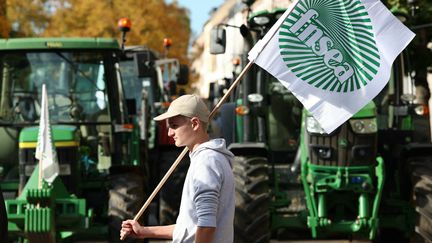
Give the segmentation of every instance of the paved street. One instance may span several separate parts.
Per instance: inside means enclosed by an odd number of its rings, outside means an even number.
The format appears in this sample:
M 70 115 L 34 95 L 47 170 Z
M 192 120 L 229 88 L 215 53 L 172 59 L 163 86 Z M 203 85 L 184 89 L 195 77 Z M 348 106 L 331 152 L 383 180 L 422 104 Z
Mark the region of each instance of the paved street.
M 327 241 L 319 240 L 315 240 L 297 241 L 283 241 L 271 240 L 270 243 L 318 243 L 316 242 L 325 243 L 370 243 L 370 241 L 361 241 L 353 240 L 355 241 L 345 240 L 325 240 Z M 172 241 L 150 241 L 150 243 L 169 243 Z
M 352 241 L 348 240 L 324 240 L 326 241 L 320 240 L 314 240 L 296 241 L 283 241 L 271 240 L 270 243 L 318 243 L 316 242 L 325 243 L 370 243 L 370 241 L 360 241 L 356 240 Z M 171 243 L 171 241 L 159 240 L 153 240 L 148 243 Z M 106 242 L 98 241 L 86 241 L 82 242 L 78 242 L 81 243 L 104 243 Z

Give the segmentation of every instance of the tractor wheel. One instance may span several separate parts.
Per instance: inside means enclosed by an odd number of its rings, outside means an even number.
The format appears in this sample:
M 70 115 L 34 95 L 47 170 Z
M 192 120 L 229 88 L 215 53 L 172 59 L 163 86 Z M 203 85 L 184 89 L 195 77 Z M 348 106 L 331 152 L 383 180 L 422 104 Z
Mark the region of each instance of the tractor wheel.
M 432 157 L 417 157 L 411 159 L 410 163 L 412 170 L 412 174 L 413 196 L 415 207 L 417 213 L 417 217 L 415 230 L 416 234 L 416 242 L 432 242 Z
M 159 225 L 166 225 L 175 224 L 179 211 L 180 204 L 183 186 L 188 168 L 190 163 L 188 155 L 185 157 L 174 171 L 160 191 L 159 208 Z M 178 150 L 172 150 L 168 151 L 162 152 L 161 161 L 161 177 L 165 175 L 165 174 L 181 152 Z
M 130 239 L 125 239 L 125 241 L 120 241 L 119 237 L 122 220 L 133 219 L 140 209 L 144 202 L 143 178 L 139 175 L 134 173 L 125 173 L 123 174 L 113 175 L 110 177 L 109 202 L 108 208 L 109 226 L 109 243 L 116 243 L 125 242 L 132 243 L 143 242 L 142 240 Z M 143 220 L 144 216 L 140 218 L 140 223 L 144 222 Z
M 265 243 L 269 242 L 271 234 L 270 231 L 270 216 L 269 212 L 270 196 L 268 170 L 268 162 L 266 158 L 262 157 L 239 157 L 234 158 L 234 174 L 236 182 L 236 204 L 234 226 L 234 242 L 239 243 Z

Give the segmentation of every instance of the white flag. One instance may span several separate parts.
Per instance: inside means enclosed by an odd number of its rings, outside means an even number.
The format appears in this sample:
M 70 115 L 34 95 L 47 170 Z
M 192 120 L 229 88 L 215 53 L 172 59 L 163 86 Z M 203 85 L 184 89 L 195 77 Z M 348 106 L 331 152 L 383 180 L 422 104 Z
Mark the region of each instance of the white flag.
M 253 48 L 249 53 L 249 60 L 254 62 L 266 70 L 276 78 L 295 95 L 308 111 L 315 117 L 326 132 L 330 133 L 356 113 L 375 97 L 386 85 L 390 77 L 392 64 L 395 59 L 414 37 L 413 33 L 405 26 L 378 0 L 301 0 L 293 3 L 263 38 Z
M 59 173 L 59 167 L 55 147 L 52 141 L 51 132 L 51 128 L 49 119 L 48 102 L 47 93 L 46 88 L 44 83 L 42 89 L 42 93 L 41 112 L 40 117 L 38 138 L 35 156 L 39 161 L 39 164 L 42 168 L 43 179 L 51 184 L 58 175 Z

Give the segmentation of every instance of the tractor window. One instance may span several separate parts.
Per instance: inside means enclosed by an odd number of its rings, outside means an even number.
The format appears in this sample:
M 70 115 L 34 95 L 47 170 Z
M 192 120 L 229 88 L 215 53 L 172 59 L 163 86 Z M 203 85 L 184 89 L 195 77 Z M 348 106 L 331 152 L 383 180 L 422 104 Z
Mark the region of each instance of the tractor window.
M 403 117 L 403 115 L 398 115 L 397 109 L 412 104 L 415 100 L 414 90 L 415 90 L 414 84 L 409 73 L 410 67 L 406 61 L 407 59 L 401 54 L 394 62 L 392 67 L 390 79 L 387 84 L 379 94 L 373 99 L 377 107 L 377 111 L 378 129 L 383 130 L 388 129 L 393 127 L 399 123 L 397 116 Z
M 129 60 L 124 60 L 120 62 L 120 67 L 122 76 L 124 92 L 127 99 L 135 99 L 137 103 L 136 102 L 138 111 L 140 107 L 140 103 L 142 92 L 142 87 L 143 89 L 141 78 L 138 77 L 137 73 L 133 59 L 127 59 Z
M 94 115 L 100 112 L 107 107 L 105 96 L 105 84 L 103 79 L 104 73 L 103 63 L 82 63 L 77 65 L 77 70 L 80 70 L 75 73 L 75 82 L 71 88 L 74 92 L 77 103 L 81 105 L 83 114 L 86 120 L 91 120 Z
M 120 62 L 120 66 L 125 97 L 128 99 L 135 99 L 137 106 L 137 112 L 140 113 L 142 103 L 144 94 L 152 107 L 156 101 L 157 102 L 160 101 L 160 90 L 156 87 L 158 87 L 158 80 L 155 68 L 148 68 L 147 73 L 140 78 L 136 69 L 134 59 L 125 59 Z
M 268 118 L 268 140 L 271 150 L 276 151 L 295 151 L 297 148 L 300 131 L 302 105 L 291 92 L 278 81 L 272 77 L 272 82 L 269 82 L 269 90 L 270 94 L 269 99 L 270 104 Z
M 85 52 L 13 52 L 0 55 L 0 68 L 2 80 L 0 87 L 0 122 L 34 123 L 39 120 L 42 84 L 45 83 L 47 87 L 49 109 L 51 122 L 96 122 L 97 117 L 103 114 L 108 114 L 107 107 L 105 77 L 103 57 L 103 53 Z

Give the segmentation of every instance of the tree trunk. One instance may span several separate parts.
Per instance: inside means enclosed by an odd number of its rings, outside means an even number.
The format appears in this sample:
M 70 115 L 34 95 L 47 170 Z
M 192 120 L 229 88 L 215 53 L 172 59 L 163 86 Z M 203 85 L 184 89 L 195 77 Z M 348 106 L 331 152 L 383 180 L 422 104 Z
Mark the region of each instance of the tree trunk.
M 7 0 L 0 0 L 0 37 L 3 38 L 8 38 L 9 36 L 10 30 L 10 26 L 7 17 Z

